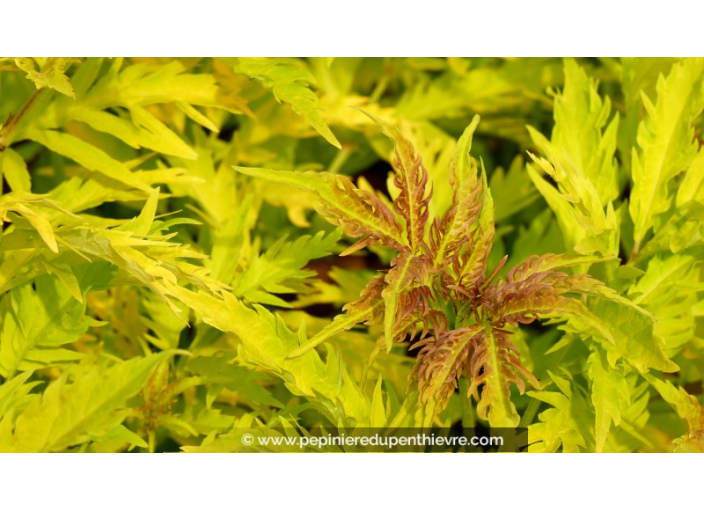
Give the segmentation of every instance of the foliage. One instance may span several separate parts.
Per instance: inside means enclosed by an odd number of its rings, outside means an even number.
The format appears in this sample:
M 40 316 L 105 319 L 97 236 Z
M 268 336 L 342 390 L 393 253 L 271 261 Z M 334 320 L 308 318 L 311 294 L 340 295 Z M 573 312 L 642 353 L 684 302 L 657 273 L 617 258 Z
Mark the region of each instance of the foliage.
M 528 427 L 529 451 L 704 451 L 702 304 L 704 166 L 700 138 L 704 100 L 704 59 L 427 59 L 423 58 L 185 59 L 4 58 L 0 62 L 0 170 L 4 185 L 0 206 L 0 451 L 241 451 L 241 430 L 254 429 L 260 434 L 305 434 L 314 427 L 347 431 L 369 427 Z

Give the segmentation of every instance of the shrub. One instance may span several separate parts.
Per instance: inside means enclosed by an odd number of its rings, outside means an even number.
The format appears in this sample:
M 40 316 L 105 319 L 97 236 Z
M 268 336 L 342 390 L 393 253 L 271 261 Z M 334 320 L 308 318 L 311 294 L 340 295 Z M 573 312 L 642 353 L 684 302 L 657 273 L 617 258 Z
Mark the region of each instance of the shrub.
M 4 226 L 0 243 L 0 451 L 207 451 L 284 450 L 283 446 L 243 445 L 242 434 L 303 436 L 315 427 L 349 433 L 366 428 L 527 428 L 528 451 L 704 451 L 704 413 L 702 409 L 701 270 L 704 163 L 699 139 L 704 103 L 704 59 L 181 59 L 177 60 L 18 58 L 0 60 L 0 164 L 5 185 L 0 204 Z

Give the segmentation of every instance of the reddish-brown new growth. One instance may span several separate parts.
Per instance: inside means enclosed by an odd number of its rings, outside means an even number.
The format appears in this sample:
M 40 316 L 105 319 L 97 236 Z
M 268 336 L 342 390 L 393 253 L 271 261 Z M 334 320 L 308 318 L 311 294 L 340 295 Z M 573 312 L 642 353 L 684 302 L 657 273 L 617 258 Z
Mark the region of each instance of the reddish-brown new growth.
M 394 157 L 392 163 L 395 170 L 394 185 L 401 191 L 394 202 L 394 209 L 405 221 L 409 247 L 415 253 L 422 250 L 427 252 L 427 247 L 425 243 L 425 229 L 429 215 L 429 205 L 432 194 L 432 186 L 427 191 L 428 173 L 422 162 L 420 154 L 416 153 L 410 143 L 394 130 L 389 136 L 395 141 Z
M 349 237 L 363 237 L 342 254 L 349 254 L 377 242 L 394 249 L 402 249 L 402 227 L 393 213 L 373 192 L 357 188 L 348 177 L 339 175 L 321 174 L 330 187 L 334 200 L 325 200 L 318 208 L 319 213 L 324 216 L 333 224 L 341 227 Z M 370 218 L 374 218 L 374 222 L 364 221 Z
M 575 314 L 595 325 L 599 322 L 578 299 L 568 296 L 575 293 L 617 300 L 616 293 L 588 275 L 570 275 L 562 269 L 598 259 L 563 255 L 532 257 L 510 270 L 505 278 L 496 280 L 506 257 L 486 276 L 495 233 L 493 203 L 484 172 L 479 175 L 479 164 L 468 155 L 472 136 L 478 120 L 473 122 L 459 141 L 450 173 L 454 196 L 451 209 L 442 217 L 429 221 L 429 203 L 432 194 L 426 170 L 410 142 L 397 130 L 376 119 L 394 144 L 393 165 L 395 173 L 393 183 L 400 190 L 391 210 L 372 192 L 359 189 L 346 177 L 316 174 L 327 186 L 306 184 L 325 201 L 319 212 L 352 237 L 362 237 L 344 253 L 376 243 L 398 251 L 389 271 L 374 278 L 363 292 L 360 299 L 346 306 L 342 315 L 298 351 L 304 352 L 340 331 L 361 323 L 383 323 L 384 329 L 382 344 L 389 350 L 394 343 L 417 337 L 413 347 L 420 349 L 413 373 L 418 385 L 421 405 L 427 424 L 444 408 L 462 375 L 470 379 L 469 391 L 478 401 L 478 416 L 501 426 L 516 426 L 518 416 L 510 400 L 510 386 L 514 385 L 523 393 L 527 382 L 537 386 L 537 380 L 524 366 L 506 328 L 529 323 L 543 316 L 562 318 Z M 292 183 L 296 177 L 285 177 Z

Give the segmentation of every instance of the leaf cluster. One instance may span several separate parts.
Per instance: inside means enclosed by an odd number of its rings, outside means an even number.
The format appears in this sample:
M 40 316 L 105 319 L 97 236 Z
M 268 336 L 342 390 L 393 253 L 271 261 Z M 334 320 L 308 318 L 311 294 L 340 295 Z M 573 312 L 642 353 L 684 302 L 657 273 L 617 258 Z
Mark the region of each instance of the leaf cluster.
M 704 105 L 703 59 L 217 58 L 176 59 L 0 57 L 0 365 L 0 451 L 243 451 L 242 433 L 300 436 L 316 426 L 351 433 L 365 427 L 527 427 L 530 451 L 700 451 L 704 450 L 702 307 L 704 167 L 700 138 Z

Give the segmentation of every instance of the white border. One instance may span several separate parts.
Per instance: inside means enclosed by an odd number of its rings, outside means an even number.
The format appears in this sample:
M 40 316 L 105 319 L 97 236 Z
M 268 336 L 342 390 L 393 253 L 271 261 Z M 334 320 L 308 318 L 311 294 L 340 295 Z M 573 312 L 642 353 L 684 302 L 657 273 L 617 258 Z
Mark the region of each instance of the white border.
M 640 456 L 566 455 L 557 456 L 517 454 L 337 454 L 229 455 L 225 454 L 97 455 L 47 454 L 40 457 L 36 455 L 5 455 L 0 458 L 3 508 L 138 508 L 300 508 L 403 508 L 416 509 L 469 508 L 573 509 L 590 508 L 669 508 L 696 507 L 701 501 L 699 458 L 690 456 L 645 454 Z
M 696 52 L 700 48 L 701 18 L 704 4 L 679 0 L 660 2 L 621 0 L 604 1 L 526 0 L 435 0 L 428 2 L 368 0 L 339 1 L 322 0 L 217 2 L 213 0 L 160 2 L 145 0 L 127 0 L 120 2 L 103 2 L 68 0 L 60 2 L 42 0 L 33 2 L 5 1 L 0 10 L 0 48 L 7 54 L 46 54 L 49 49 L 55 55 L 113 54 L 139 56 L 150 54 L 193 56 L 220 54 L 256 56 L 306 55 L 371 56 L 400 55 L 428 56 L 470 54 L 529 56 L 552 54 L 576 56 L 620 54 L 658 56 Z

